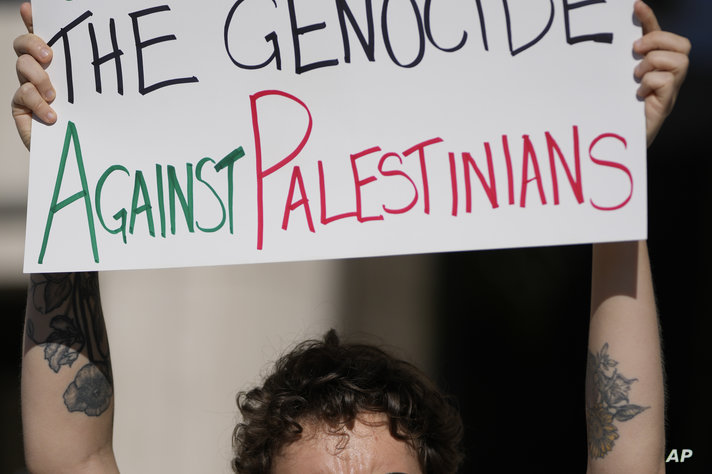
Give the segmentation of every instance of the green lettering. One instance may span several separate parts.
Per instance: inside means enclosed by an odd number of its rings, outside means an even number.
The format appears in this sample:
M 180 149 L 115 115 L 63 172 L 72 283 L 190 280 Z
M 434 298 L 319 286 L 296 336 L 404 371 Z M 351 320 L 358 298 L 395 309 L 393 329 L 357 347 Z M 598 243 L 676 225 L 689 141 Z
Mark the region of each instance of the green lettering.
M 161 236 L 165 238 L 166 236 L 166 217 L 165 213 L 164 192 L 163 180 L 162 167 L 160 164 L 156 164 L 156 177 L 157 191 L 159 207 L 159 211 L 161 227 Z
M 131 215 L 129 231 L 132 235 L 134 232 L 135 220 L 137 215 L 145 211 L 150 235 L 155 238 L 155 232 L 153 218 L 152 209 L 146 183 L 142 172 L 140 170 L 136 172 L 132 202 Z M 139 195 L 139 190 L 141 193 L 144 205 L 137 207 Z
M 235 162 L 239 159 L 246 155 L 242 147 L 239 147 L 231 152 L 216 164 L 215 167 L 216 172 L 218 172 L 225 168 L 228 168 L 228 196 L 229 218 L 229 223 L 230 233 L 233 234 L 234 213 L 233 209 L 234 205 L 233 201 L 234 187 L 234 183 L 233 170 Z
M 177 177 L 175 167 L 171 165 L 167 166 L 169 200 L 171 228 L 171 233 L 175 235 L 176 231 L 175 221 L 176 197 L 179 199 L 189 232 L 194 233 L 194 212 L 193 189 L 193 165 L 187 162 L 186 167 L 187 182 L 186 189 L 186 193 L 184 194 Z
M 124 244 L 127 244 L 126 233 L 126 218 L 127 212 L 125 208 L 123 208 L 116 213 L 113 217 L 116 220 L 121 222 L 120 226 L 115 229 L 109 229 L 105 223 L 101 209 L 101 195 L 104 184 L 109 175 L 116 171 L 123 171 L 128 177 L 130 175 L 127 169 L 120 165 L 113 165 L 104 172 L 97 183 L 95 194 L 95 206 L 98 218 L 103 228 L 112 234 L 117 234 L 121 232 Z
M 99 264 L 99 256 L 89 191 L 87 183 L 85 170 L 82 158 L 81 149 L 75 124 L 69 120 L 67 127 L 57 178 L 45 228 L 42 246 L 38 260 L 39 265 L 43 263 L 53 219 L 55 214 L 65 207 L 80 199 L 84 199 L 94 261 Z M 76 193 L 60 202 L 58 200 L 69 150 L 70 142 L 73 143 L 82 189 Z
M 211 233 L 216 231 L 220 229 L 224 225 L 226 218 L 226 214 L 225 207 L 220 197 L 213 187 L 207 182 L 202 179 L 202 170 L 204 165 L 209 162 L 215 164 L 215 161 L 208 157 L 206 157 L 199 161 L 196 168 L 196 179 L 207 186 L 218 201 L 221 207 L 222 213 L 222 218 L 220 222 L 217 226 L 210 228 L 205 229 L 200 226 L 196 218 L 196 225 L 201 232 Z

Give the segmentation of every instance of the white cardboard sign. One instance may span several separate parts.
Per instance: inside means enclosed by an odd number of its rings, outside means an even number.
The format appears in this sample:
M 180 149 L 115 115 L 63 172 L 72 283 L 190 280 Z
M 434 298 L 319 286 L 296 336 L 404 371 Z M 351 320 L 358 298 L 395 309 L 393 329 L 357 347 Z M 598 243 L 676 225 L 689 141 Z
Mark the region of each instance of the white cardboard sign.
M 205 2 L 178 0 L 137 1 L 34 0 L 35 31 L 52 44 L 55 59 L 48 70 L 59 95 L 53 105 L 60 120 L 50 127 L 35 121 L 32 146 L 25 262 L 26 272 L 144 268 L 300 260 L 641 239 L 646 237 L 646 180 L 643 105 L 636 97 L 632 43 L 642 33 L 633 20 L 633 0 L 220 0 Z

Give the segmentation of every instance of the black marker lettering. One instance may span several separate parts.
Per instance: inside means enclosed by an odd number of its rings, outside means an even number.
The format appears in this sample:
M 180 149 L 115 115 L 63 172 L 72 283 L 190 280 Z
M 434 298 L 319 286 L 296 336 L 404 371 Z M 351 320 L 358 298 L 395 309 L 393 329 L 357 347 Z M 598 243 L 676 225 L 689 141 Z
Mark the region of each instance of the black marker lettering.
M 124 53 L 118 46 L 116 35 L 115 21 L 112 17 L 109 24 L 112 47 L 112 52 L 102 57 L 98 57 L 98 49 L 95 31 L 92 23 L 88 24 L 90 38 L 92 49 L 93 59 L 92 64 L 94 68 L 96 91 L 102 93 L 101 74 L 100 66 L 111 60 L 115 61 L 117 88 L 117 92 L 123 96 L 123 81 L 121 61 L 121 57 Z
M 613 33 L 604 33 L 588 34 L 572 37 L 570 30 L 570 11 L 579 8 L 595 4 L 606 3 L 606 0 L 585 0 L 570 4 L 568 0 L 563 0 L 565 24 L 567 43 L 573 45 L 581 42 L 590 41 L 609 44 L 613 42 Z
M 485 20 L 481 0 L 476 0 L 476 2 L 481 30 L 482 37 L 485 50 L 489 52 Z
M 425 50 L 425 38 L 422 18 L 421 17 L 418 6 L 414 0 L 410 0 L 410 2 L 414 12 L 418 30 L 419 38 L 419 49 L 418 54 L 412 62 L 407 64 L 402 64 L 396 57 L 391 44 L 388 31 L 387 13 L 390 0 L 384 0 L 382 8 L 382 27 L 384 42 L 386 48 L 389 56 L 393 62 L 399 66 L 406 68 L 411 68 L 417 66 L 422 60 Z
M 68 33 L 70 31 L 89 17 L 92 16 L 92 12 L 87 10 L 87 11 L 66 26 L 60 29 L 60 31 L 47 42 L 48 46 L 52 47 L 57 40 L 61 38 L 63 42 L 65 61 L 65 66 L 67 81 L 67 99 L 69 103 L 74 103 L 73 79 L 72 72 L 72 64 Z
M 513 46 L 511 21 L 508 0 L 503 0 L 503 3 L 505 11 L 506 21 L 510 52 L 512 56 L 514 56 L 532 47 L 542 39 L 550 29 L 552 25 L 554 17 L 554 7 L 553 0 L 550 0 L 550 16 L 547 24 L 543 31 L 533 40 L 526 44 L 516 49 Z
M 296 14 L 294 6 L 294 0 L 288 0 L 288 4 L 290 17 L 290 22 L 293 42 L 294 46 L 295 64 L 295 72 L 298 74 L 319 68 L 338 65 L 338 59 L 325 60 L 319 61 L 305 65 L 301 65 L 301 50 L 299 40 L 299 36 L 313 31 L 324 29 L 326 26 L 325 22 L 318 23 L 300 27 L 297 25 Z
M 276 61 L 276 66 L 278 70 L 281 70 L 281 57 L 277 34 L 273 31 L 265 36 L 265 42 L 272 42 L 273 54 L 262 63 L 255 65 L 247 65 L 239 62 L 233 55 L 230 49 L 229 42 L 229 33 L 232 22 L 237 9 L 243 2 L 245 0 L 238 0 L 229 11 L 224 28 L 224 43 L 227 54 L 233 63 L 237 66 L 243 69 L 259 69 L 265 67 L 273 61 Z M 277 6 L 275 2 L 275 9 Z
M 169 5 L 163 5 L 135 12 L 129 14 L 132 20 L 133 30 L 136 48 L 139 83 L 139 92 L 144 95 L 164 87 L 178 84 L 198 82 L 198 78 L 194 76 L 167 80 L 159 82 L 147 87 L 145 85 L 143 57 L 143 49 L 149 46 L 163 42 L 175 40 L 177 39 L 175 35 L 166 35 L 154 38 L 144 41 L 141 40 L 139 30 L 138 19 L 144 16 L 163 11 L 170 11 Z
M 368 32 L 368 39 L 367 41 L 353 14 L 345 0 L 336 0 L 336 7 L 339 18 L 344 49 L 344 59 L 346 63 L 350 63 L 351 56 L 347 30 L 346 29 L 345 15 L 347 16 L 352 27 L 357 36 L 360 43 L 367 57 L 371 62 L 375 61 L 374 27 L 372 9 L 372 0 L 365 0 L 366 11 Z
M 466 42 L 468 35 L 466 31 L 464 31 L 460 42 L 455 46 L 448 48 L 442 47 L 437 44 L 434 39 L 432 34 L 430 22 L 430 17 L 432 0 L 426 0 L 424 7 L 424 25 L 426 34 L 430 42 L 437 48 L 442 51 L 447 52 L 453 52 L 458 50 L 462 48 Z

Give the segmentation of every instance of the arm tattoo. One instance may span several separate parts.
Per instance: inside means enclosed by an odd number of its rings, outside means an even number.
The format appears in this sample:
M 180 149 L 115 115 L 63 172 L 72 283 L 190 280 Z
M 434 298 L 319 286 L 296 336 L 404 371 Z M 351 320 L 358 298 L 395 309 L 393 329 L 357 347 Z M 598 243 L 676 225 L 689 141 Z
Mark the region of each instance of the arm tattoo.
M 637 379 L 629 379 L 620 374 L 616 368 L 618 362 L 610 358 L 608 351 L 609 346 L 606 342 L 598 353 L 594 354 L 589 351 L 588 358 L 586 380 L 586 412 L 588 447 L 589 455 L 591 459 L 603 458 L 613 449 L 615 442 L 619 437 L 618 429 L 614 422 L 625 422 L 636 416 L 648 408 L 629 403 L 629 393 L 631 386 Z
M 99 294 L 98 277 L 97 273 L 66 273 L 64 274 L 32 274 L 30 287 L 31 303 L 39 315 L 27 319 L 26 334 L 28 340 L 44 348 L 44 357 L 52 371 L 58 373 L 63 366 L 72 367 L 81 352 L 86 355 L 90 362 L 79 369 L 73 381 L 66 389 L 63 396 L 65 405 L 70 412 L 82 412 L 89 416 L 98 416 L 108 409 L 113 395 L 113 385 L 108 342 Z

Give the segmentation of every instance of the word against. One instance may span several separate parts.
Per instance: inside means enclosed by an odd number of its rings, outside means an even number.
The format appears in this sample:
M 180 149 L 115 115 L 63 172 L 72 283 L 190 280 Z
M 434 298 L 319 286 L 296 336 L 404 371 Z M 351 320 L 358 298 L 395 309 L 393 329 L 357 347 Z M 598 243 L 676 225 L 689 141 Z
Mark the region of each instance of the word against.
M 684 449 L 680 450 L 680 455 L 678 456 L 678 449 L 672 449 L 666 459 L 665 463 L 672 462 L 685 462 L 685 460 L 693 456 L 693 449 Z

